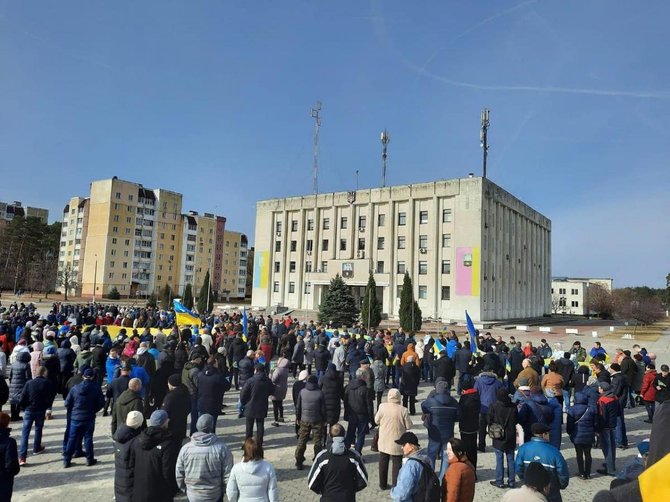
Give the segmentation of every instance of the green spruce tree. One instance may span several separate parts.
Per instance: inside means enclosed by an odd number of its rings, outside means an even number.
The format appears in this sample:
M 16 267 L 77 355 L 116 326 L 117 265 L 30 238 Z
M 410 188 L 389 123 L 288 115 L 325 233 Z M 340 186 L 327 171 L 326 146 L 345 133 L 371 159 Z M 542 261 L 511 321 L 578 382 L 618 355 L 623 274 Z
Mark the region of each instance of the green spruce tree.
M 213 308 L 214 298 L 214 294 L 211 286 L 210 275 L 208 270 L 207 272 L 203 284 L 200 290 L 197 302 L 198 314 L 207 314 L 211 312 Z
M 173 294 L 170 285 L 166 284 L 160 291 L 160 297 L 161 307 L 167 310 L 171 308 L 172 299 L 174 295 Z
M 116 286 L 112 286 L 107 295 L 107 298 L 112 300 L 116 300 L 120 299 L 120 294 Z
M 338 273 L 331 281 L 329 287 L 324 296 L 319 307 L 319 321 L 323 323 L 331 323 L 336 327 L 351 327 L 357 320 L 359 316 L 359 311 L 355 300 L 348 287 Z
M 422 313 L 413 295 L 413 288 L 412 281 L 407 271 L 404 276 L 400 302 L 399 315 L 400 325 L 405 332 L 417 331 L 420 330 L 422 323 Z
M 380 323 L 382 318 L 381 313 L 381 305 L 376 296 L 376 283 L 373 274 L 370 272 L 369 280 L 366 288 L 363 302 L 361 308 L 361 323 L 366 328 L 376 328 Z
M 188 309 L 192 309 L 194 304 L 193 294 L 192 289 L 192 285 L 189 283 L 187 283 L 184 289 L 184 291 L 182 297 L 182 304 Z

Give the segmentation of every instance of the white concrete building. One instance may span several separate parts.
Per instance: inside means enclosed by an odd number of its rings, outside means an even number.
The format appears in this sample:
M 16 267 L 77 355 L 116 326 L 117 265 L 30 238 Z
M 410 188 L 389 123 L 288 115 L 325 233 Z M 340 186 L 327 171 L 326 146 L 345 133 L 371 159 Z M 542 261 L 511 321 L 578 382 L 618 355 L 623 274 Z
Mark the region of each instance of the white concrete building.
M 466 308 L 474 320 L 491 320 L 537 316 L 551 312 L 550 280 L 551 223 L 548 219 L 490 181 L 475 177 L 408 185 L 260 201 L 257 205 L 252 305 L 262 307 L 281 305 L 301 309 L 317 309 L 330 280 L 339 272 L 358 299 L 363 297 L 370 270 L 374 273 L 383 312 L 392 318 L 397 318 L 404 271 L 412 277 L 415 295 L 424 317 L 464 320 Z
M 575 315 L 589 315 L 593 313 L 587 308 L 589 291 L 594 285 L 598 285 L 611 292 L 612 290 L 613 279 L 609 278 L 581 278 L 553 277 L 551 284 L 552 313 L 559 313 Z

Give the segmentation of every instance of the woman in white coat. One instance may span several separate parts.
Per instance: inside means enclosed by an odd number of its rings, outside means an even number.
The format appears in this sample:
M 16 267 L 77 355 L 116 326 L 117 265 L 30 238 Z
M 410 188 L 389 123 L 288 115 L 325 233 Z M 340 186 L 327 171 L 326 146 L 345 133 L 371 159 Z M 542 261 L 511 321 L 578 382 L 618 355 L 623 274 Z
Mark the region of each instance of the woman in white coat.
M 275 471 L 271 463 L 263 459 L 263 451 L 254 438 L 248 438 L 244 443 L 243 448 L 244 452 L 243 461 L 233 466 L 226 489 L 226 494 L 230 502 L 279 502 L 277 480 Z

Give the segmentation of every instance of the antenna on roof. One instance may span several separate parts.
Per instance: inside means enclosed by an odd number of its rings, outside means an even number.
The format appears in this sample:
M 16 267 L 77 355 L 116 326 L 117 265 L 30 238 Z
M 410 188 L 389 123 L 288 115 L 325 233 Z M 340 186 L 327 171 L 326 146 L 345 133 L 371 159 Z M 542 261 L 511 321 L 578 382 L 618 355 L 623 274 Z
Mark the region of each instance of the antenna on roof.
M 311 116 L 315 119 L 314 138 L 314 147 L 313 170 L 313 191 L 315 195 L 318 194 L 318 149 L 319 131 L 321 123 L 320 111 L 322 107 L 322 103 L 318 100 L 315 105 L 311 111 Z

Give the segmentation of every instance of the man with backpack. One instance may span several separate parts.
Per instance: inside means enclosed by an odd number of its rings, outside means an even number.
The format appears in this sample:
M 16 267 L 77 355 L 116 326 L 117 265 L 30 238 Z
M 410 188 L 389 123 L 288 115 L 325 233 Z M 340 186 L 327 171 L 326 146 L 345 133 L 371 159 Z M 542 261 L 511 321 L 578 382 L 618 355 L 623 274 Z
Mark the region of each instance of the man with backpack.
M 404 432 L 396 442 L 403 447 L 403 455 L 407 459 L 399 472 L 396 486 L 390 491 L 391 499 L 398 502 L 439 501 L 441 496 L 440 482 L 434 471 L 430 459 L 425 450 L 421 450 L 417 436 L 411 432 Z

